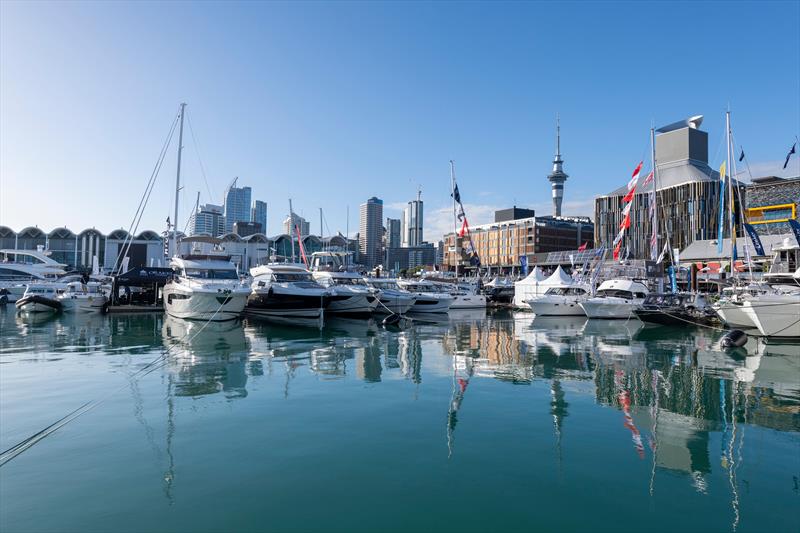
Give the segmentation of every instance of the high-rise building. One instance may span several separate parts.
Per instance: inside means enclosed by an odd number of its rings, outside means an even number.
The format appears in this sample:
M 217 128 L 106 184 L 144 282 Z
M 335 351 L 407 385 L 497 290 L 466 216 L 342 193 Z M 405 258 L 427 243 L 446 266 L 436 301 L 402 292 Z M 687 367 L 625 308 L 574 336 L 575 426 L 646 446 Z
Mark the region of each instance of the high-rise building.
M 233 224 L 236 222 L 246 222 L 250 221 L 251 213 L 251 187 L 246 187 L 238 188 L 236 186 L 238 179 L 237 177 L 225 193 L 224 202 L 225 232 L 233 232 Z
M 266 202 L 258 200 L 254 200 L 252 205 L 251 212 L 250 222 L 254 222 L 260 224 L 261 229 L 260 232 L 266 234 L 267 232 L 267 206 Z
M 237 235 L 241 237 L 246 237 L 255 234 L 259 233 L 263 233 L 262 227 L 260 223 L 256 222 L 243 222 L 239 221 L 234 224 L 233 232 Z
M 383 208 L 383 200 L 373 197 L 360 206 L 359 247 L 362 261 L 366 267 L 371 269 L 381 264 L 383 259 L 382 246 L 382 230 Z
M 418 191 L 417 200 L 410 201 L 404 211 L 402 229 L 402 247 L 413 247 L 420 246 L 423 241 L 423 203 L 421 199 L 421 191 Z
M 557 217 L 561 216 L 564 184 L 569 176 L 563 171 L 563 161 L 560 152 L 560 124 L 557 117 L 557 135 L 556 152 L 553 163 L 553 172 L 546 177 L 551 182 L 553 206 L 553 215 Z
M 207 234 L 213 237 L 218 237 L 225 232 L 225 221 L 223 213 L 223 206 L 212 204 L 199 205 L 195 212 L 189 217 L 188 232 L 189 236 L 201 234 Z
M 283 223 L 284 233 L 296 237 L 294 226 L 298 226 L 302 237 L 308 236 L 310 233 L 310 224 L 302 217 L 293 212 L 292 217 L 287 216 Z
M 385 238 L 385 248 L 388 249 L 399 248 L 401 245 L 401 220 L 397 219 L 387 218 L 385 229 L 386 233 Z

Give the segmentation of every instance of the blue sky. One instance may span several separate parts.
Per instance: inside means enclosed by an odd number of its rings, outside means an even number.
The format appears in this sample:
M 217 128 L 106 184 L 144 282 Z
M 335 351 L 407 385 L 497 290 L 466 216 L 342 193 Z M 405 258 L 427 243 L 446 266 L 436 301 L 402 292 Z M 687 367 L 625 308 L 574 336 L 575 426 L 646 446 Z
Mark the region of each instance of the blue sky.
M 201 191 L 201 202 L 221 203 L 224 188 L 236 176 L 269 204 L 268 234 L 276 234 L 292 197 L 295 211 L 308 217 L 317 232 L 321 206 L 331 232 L 344 231 L 349 204 L 351 234 L 358 228 L 358 205 L 374 194 L 383 199 L 390 217 L 422 187 L 426 211 L 426 238 L 432 240 L 451 227 L 448 161 L 453 158 L 468 217 L 473 224 L 490 221 L 493 209 L 517 204 L 550 214 L 549 173 L 554 149 L 554 118 L 560 112 L 566 172 L 565 214 L 591 215 L 593 197 L 625 184 L 634 165 L 648 154 L 649 128 L 704 113 L 712 167 L 720 162 L 725 108 L 731 105 L 736 143 L 743 145 L 755 174 L 774 173 L 800 130 L 800 2 L 738 2 L 342 3 L 40 3 L 0 2 L 0 224 L 19 230 L 26 226 L 114 229 L 129 224 L 180 101 L 186 101 L 208 182 L 204 182 L 194 142 L 186 129 L 181 226 Z M 174 143 L 146 211 L 142 227 L 161 231 L 172 209 L 175 167 Z M 794 159 L 787 173 L 800 174 L 800 159 Z

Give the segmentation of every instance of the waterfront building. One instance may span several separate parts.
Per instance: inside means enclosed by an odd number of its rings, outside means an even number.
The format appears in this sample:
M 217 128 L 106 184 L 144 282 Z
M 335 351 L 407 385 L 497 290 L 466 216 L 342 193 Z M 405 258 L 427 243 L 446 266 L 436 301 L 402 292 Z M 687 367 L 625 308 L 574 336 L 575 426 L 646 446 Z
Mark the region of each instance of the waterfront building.
M 423 241 L 423 203 L 421 199 L 421 190 L 419 190 L 416 200 L 408 202 L 403 214 L 402 223 L 402 232 L 401 247 L 413 247 L 420 246 Z
M 292 215 L 285 218 L 283 222 L 283 227 L 284 233 L 296 236 L 295 226 L 299 227 L 300 235 L 303 237 L 310 235 L 310 225 L 308 221 L 294 212 Z
M 259 233 L 263 234 L 262 227 L 261 223 L 255 222 L 243 222 L 239 221 L 234 223 L 233 233 L 241 237 L 246 237 L 254 234 Z
M 560 151 L 560 123 L 557 117 L 557 134 L 556 151 L 553 163 L 553 170 L 547 177 L 551 184 L 553 207 L 553 215 L 560 218 L 562 211 L 562 205 L 564 188 L 564 184 L 569 176 L 563 171 L 563 160 Z
M 495 212 L 495 222 L 470 227 L 470 237 L 457 237 L 455 233 L 450 233 L 444 236 L 444 248 L 442 264 L 444 269 L 454 269 L 457 261 L 460 270 L 472 267 L 464 253 L 466 242 L 469 238 L 481 261 L 481 266 L 506 271 L 521 268 L 520 256 L 526 256 L 529 265 L 535 263 L 535 254 L 575 250 L 584 245 L 590 249 L 593 244 L 594 225 L 588 217 L 579 217 L 527 216 L 523 218 L 507 218 L 516 214 L 531 214 L 532 210 L 514 208 Z M 460 254 L 459 258 L 456 254 L 456 243 Z
M 17 232 L 8 227 L 0 226 L 0 249 L 36 250 L 40 246 L 57 262 L 67 265 L 67 270 L 86 270 L 92 268 L 94 256 L 98 257 L 98 265 L 101 269 L 110 270 L 114 267 L 126 241 L 131 236 L 123 229 L 113 231 L 107 235 L 92 227 L 76 233 L 66 227 L 56 228 L 48 233 L 36 227 L 29 227 Z M 153 231 L 145 230 L 131 238 L 128 253 L 130 267 L 155 266 L 164 265 L 164 242 L 159 234 Z
M 255 222 L 261 225 L 261 232 L 265 234 L 267 233 L 267 203 L 263 201 L 259 200 L 254 200 L 252 205 L 251 212 L 250 222 Z
M 684 249 L 696 240 L 713 239 L 717 238 L 719 206 L 719 173 L 708 165 L 708 133 L 699 129 L 701 116 L 656 129 L 657 197 L 659 236 L 658 249 L 662 248 L 667 237 L 672 248 Z M 651 220 L 648 214 L 650 193 L 654 184 L 643 185 L 644 179 L 642 175 L 631 208 L 631 226 L 626 232 L 622 247 L 628 249 L 630 259 L 650 259 Z M 597 246 L 603 244 L 610 248 L 619 231 L 619 226 L 623 219 L 623 198 L 627 193 L 627 185 L 623 184 L 618 189 L 595 199 L 595 231 L 594 240 Z M 741 212 L 737 195 L 735 202 L 737 212 Z M 725 227 L 724 236 L 729 237 L 729 231 Z M 745 197 L 745 191 L 740 189 L 741 195 Z
M 385 250 L 384 268 L 391 271 L 396 275 L 402 270 L 422 266 L 432 266 L 436 264 L 436 249 L 432 243 L 423 243 L 421 246 L 409 247 L 389 248 Z
M 385 248 L 387 249 L 399 248 L 401 245 L 401 219 L 386 218 L 385 235 Z
M 251 194 L 252 192 L 250 187 L 236 187 L 238 179 L 237 177 L 229 187 L 226 192 L 224 198 L 225 232 L 233 232 L 233 224 L 237 222 L 246 222 L 251 220 Z
M 800 221 L 800 176 L 785 178 L 773 176 L 767 176 L 753 179 L 746 187 L 746 207 L 747 221 L 761 234 L 771 235 L 790 232 L 788 221 L 792 219 Z
M 197 207 L 196 211 L 190 215 L 188 227 L 188 235 L 206 234 L 213 237 L 217 237 L 225 233 L 225 219 L 223 210 L 223 206 L 212 204 L 205 204 Z
M 373 196 L 360 206 L 359 243 L 359 248 L 364 265 L 369 269 L 375 268 L 381 264 L 383 259 L 382 244 L 383 201 Z

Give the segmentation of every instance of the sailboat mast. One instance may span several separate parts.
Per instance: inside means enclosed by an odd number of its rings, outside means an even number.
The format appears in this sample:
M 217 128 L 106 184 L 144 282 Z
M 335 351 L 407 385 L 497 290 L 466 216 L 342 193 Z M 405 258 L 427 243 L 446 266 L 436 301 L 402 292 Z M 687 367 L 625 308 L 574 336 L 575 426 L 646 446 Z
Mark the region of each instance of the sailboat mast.
M 175 200 L 173 224 L 173 228 L 171 236 L 171 251 L 173 255 L 177 255 L 177 235 L 178 221 L 179 203 L 180 181 L 181 162 L 182 150 L 182 143 L 184 119 L 186 103 L 180 103 L 180 120 L 179 137 L 177 159 L 176 184 L 175 193 Z
M 291 245 L 292 263 L 296 262 L 295 261 L 295 257 L 294 234 L 293 236 L 294 228 L 294 218 L 291 197 L 289 200 L 290 213 L 289 216 L 290 220 L 289 225 L 289 234 Z
M 730 110 L 726 111 L 726 173 L 728 177 L 729 211 L 730 240 L 731 244 L 730 261 L 731 259 L 731 276 L 735 278 L 736 269 L 734 264 L 736 252 L 735 217 L 735 212 L 733 190 L 733 177 L 730 171 L 731 167 L 731 141 L 730 118 Z
M 455 260 L 454 258 L 455 266 L 455 273 L 456 283 L 458 280 L 459 255 L 458 250 L 458 238 L 456 198 L 456 193 L 455 195 L 456 188 L 454 164 L 454 160 L 450 160 L 451 185 L 451 189 L 453 200 L 454 241 Z
M 653 175 L 653 214 L 651 218 L 652 229 L 651 244 L 651 260 L 655 261 L 660 250 L 658 243 L 658 220 L 657 197 L 658 188 L 657 183 L 656 155 L 655 142 L 655 131 L 652 126 L 650 131 L 651 149 L 651 164 Z

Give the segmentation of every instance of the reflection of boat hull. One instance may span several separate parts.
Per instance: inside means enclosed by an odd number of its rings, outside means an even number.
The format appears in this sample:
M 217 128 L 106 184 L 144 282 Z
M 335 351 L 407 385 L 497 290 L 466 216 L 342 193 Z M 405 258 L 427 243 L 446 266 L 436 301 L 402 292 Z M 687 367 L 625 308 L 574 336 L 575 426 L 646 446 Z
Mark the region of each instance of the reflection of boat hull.
M 18 310 L 29 313 L 36 313 L 47 312 L 49 313 L 61 311 L 63 305 L 57 300 L 35 295 L 30 296 L 26 296 L 17 300 L 15 305 Z
M 604 297 L 600 298 L 591 298 L 578 304 L 583 310 L 587 317 L 599 319 L 627 319 L 635 316 L 634 311 L 638 305 L 636 302 L 614 297 Z
M 217 291 L 204 291 L 194 289 L 190 291 L 181 290 L 175 283 L 168 283 L 164 288 L 164 306 L 167 313 L 175 318 L 212 321 L 223 321 L 232 320 L 240 316 L 247 302 L 248 290 L 240 289 Z

